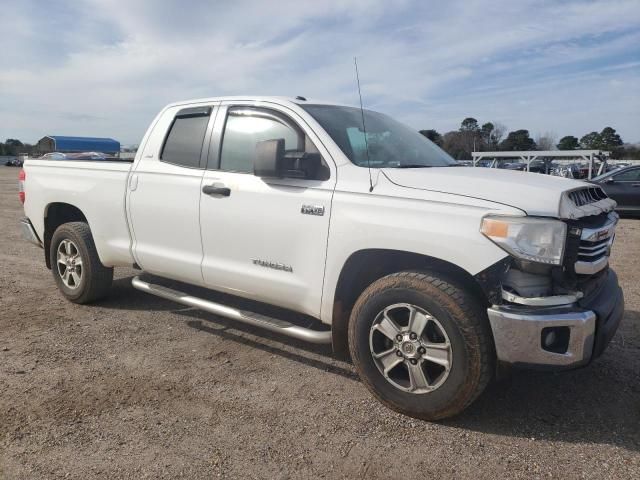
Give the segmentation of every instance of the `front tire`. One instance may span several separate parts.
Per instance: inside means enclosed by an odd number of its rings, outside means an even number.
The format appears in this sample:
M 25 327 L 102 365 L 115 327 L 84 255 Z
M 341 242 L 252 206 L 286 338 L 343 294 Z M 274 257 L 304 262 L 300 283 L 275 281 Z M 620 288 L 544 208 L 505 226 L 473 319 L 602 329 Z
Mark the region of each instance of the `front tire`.
M 50 245 L 50 263 L 54 279 L 59 289 L 66 298 L 74 303 L 83 304 L 93 302 L 106 296 L 110 289 L 113 278 L 113 268 L 106 268 L 100 261 L 88 224 L 81 222 L 71 222 L 59 226 L 54 233 Z
M 450 281 L 436 275 L 414 272 L 400 272 L 383 277 L 369 286 L 358 299 L 352 311 L 349 326 L 349 343 L 352 360 L 365 385 L 383 404 L 400 413 L 426 420 L 437 420 L 458 414 L 473 402 L 489 383 L 495 364 L 493 341 L 486 313 L 480 302 L 471 294 Z

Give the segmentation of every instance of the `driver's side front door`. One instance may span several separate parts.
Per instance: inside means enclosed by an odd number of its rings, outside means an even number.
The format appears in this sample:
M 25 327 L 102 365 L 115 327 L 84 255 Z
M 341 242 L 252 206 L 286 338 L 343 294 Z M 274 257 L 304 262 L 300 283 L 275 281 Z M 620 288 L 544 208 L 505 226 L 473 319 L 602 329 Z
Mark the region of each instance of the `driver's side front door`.
M 335 183 L 335 173 L 327 152 L 321 151 L 326 168 L 325 178 L 310 179 L 278 178 L 261 178 L 253 174 L 253 163 L 257 142 L 281 138 L 285 139 L 285 150 L 316 150 L 314 132 L 305 131 L 290 111 L 286 113 L 275 109 L 228 103 L 222 106 L 217 118 L 212 139 L 208 166 L 202 181 L 200 208 L 200 220 L 203 250 L 202 272 L 205 284 L 211 288 L 291 309 L 319 317 L 331 204 Z

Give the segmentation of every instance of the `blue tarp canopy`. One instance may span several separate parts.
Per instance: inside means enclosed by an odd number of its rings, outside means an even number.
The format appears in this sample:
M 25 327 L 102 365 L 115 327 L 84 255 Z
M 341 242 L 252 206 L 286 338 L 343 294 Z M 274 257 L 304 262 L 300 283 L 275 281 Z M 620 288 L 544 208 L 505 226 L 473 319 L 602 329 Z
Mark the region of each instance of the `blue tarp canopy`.
M 64 136 L 47 136 L 54 141 L 54 151 L 65 152 L 86 152 L 91 151 L 107 153 L 115 153 L 120 151 L 120 143 L 117 141 L 110 138 L 84 137 Z

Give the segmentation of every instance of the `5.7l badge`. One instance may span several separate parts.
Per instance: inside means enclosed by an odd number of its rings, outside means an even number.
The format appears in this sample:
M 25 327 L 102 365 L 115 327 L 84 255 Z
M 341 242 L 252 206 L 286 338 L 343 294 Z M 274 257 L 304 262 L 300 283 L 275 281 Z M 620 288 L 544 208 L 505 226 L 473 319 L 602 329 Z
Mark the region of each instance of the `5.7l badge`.
M 301 209 L 301 213 L 304 214 L 308 215 L 323 216 L 325 211 L 325 210 L 324 206 L 318 205 L 302 205 Z

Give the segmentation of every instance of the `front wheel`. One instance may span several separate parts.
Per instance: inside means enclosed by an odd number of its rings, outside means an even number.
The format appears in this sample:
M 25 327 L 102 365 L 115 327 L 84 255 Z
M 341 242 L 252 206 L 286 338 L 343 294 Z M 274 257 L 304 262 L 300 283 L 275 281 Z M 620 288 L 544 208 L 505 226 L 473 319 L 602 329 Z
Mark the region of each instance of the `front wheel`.
M 358 299 L 352 311 L 349 327 L 349 343 L 352 359 L 365 385 L 382 403 L 403 414 L 427 420 L 436 420 L 455 415 L 465 409 L 484 389 L 490 380 L 495 365 L 492 338 L 486 313 L 478 300 L 471 294 L 439 276 L 413 272 L 401 272 L 384 277 L 371 284 Z
M 88 224 L 81 222 L 73 222 L 64 224 L 57 228 L 53 235 L 50 246 L 50 263 L 54 279 L 59 289 L 66 298 L 75 303 L 88 303 L 104 297 L 108 294 L 112 283 L 113 275 L 113 268 L 107 268 L 100 261 Z

